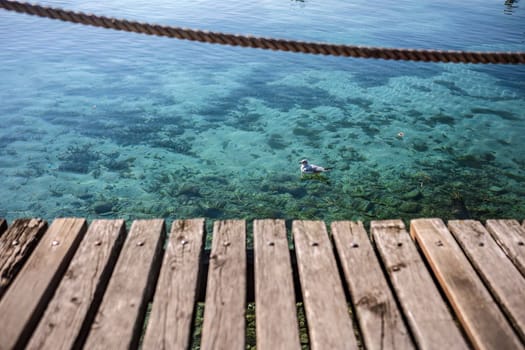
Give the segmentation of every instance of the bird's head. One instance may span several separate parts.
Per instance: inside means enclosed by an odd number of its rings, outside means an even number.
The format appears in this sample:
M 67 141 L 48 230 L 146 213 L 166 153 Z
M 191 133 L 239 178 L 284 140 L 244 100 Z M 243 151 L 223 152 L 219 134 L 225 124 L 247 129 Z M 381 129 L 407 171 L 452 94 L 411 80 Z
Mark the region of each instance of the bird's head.
M 300 161 L 300 164 L 304 165 L 308 164 L 308 160 L 306 159 L 304 159 Z

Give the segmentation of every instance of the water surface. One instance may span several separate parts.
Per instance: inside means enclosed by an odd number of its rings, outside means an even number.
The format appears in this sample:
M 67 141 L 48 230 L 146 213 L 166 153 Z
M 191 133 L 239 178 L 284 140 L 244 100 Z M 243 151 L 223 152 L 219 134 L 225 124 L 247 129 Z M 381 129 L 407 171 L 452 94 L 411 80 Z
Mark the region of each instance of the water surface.
M 202 44 L 106 30 L 0 11 L 0 174 L 1 180 L 0 217 L 40 216 L 49 220 L 59 216 L 146 218 L 294 218 L 331 220 L 429 217 L 458 218 L 524 218 L 525 142 L 525 66 L 420 63 L 324 57 Z M 448 1 L 310 1 L 164 1 L 140 2 L 128 1 L 46 1 L 41 4 L 147 22 L 269 37 L 373 46 L 492 51 L 525 51 L 525 12 L 521 2 L 485 1 L 464 2 Z M 301 178 L 299 171 L 299 159 L 335 168 L 331 173 L 319 178 Z

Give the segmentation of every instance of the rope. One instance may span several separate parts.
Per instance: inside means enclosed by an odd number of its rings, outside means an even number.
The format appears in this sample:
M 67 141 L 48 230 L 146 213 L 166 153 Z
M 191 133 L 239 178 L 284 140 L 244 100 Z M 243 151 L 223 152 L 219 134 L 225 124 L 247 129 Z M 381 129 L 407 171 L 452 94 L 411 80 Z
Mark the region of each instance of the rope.
M 207 43 L 273 50 L 311 54 L 341 56 L 359 58 L 370 58 L 390 60 L 422 61 L 427 62 L 472 63 L 479 64 L 525 64 L 525 52 L 480 52 L 385 48 L 329 44 L 259 37 L 221 33 L 144 23 L 95 15 L 9 0 L 0 0 L 0 8 L 21 13 L 98 27 L 111 29 Z

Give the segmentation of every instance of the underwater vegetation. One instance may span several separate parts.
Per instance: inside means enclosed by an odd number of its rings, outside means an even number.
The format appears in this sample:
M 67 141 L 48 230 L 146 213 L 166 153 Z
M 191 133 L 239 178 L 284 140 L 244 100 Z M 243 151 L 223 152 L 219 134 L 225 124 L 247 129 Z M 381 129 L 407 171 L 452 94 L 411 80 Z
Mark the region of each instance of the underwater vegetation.
M 270 148 L 281 150 L 279 149 L 284 149 L 290 145 L 290 142 L 286 142 L 281 134 L 271 134 L 268 139 L 268 144 Z
M 154 140 L 150 142 L 150 146 L 157 147 L 167 149 L 176 153 L 182 154 L 190 156 L 197 156 L 192 150 L 192 142 L 194 139 L 194 137 L 180 137 L 173 139 L 171 138 Z
M 444 124 L 449 126 L 453 126 L 455 123 L 455 119 L 454 117 L 442 114 L 436 114 L 438 115 L 434 115 L 426 120 L 425 124 L 431 127 L 433 127 L 439 124 Z
M 162 217 L 167 219 L 201 217 L 212 219 L 240 218 L 250 220 L 261 218 L 336 220 L 375 220 L 395 218 L 410 219 L 420 217 L 464 218 L 525 217 L 523 190 L 525 159 L 518 153 L 502 158 L 503 150 L 513 150 L 521 143 L 519 139 L 506 133 L 491 134 L 485 130 L 519 121 L 520 116 L 501 99 L 489 105 L 490 98 L 482 98 L 458 82 L 436 76 L 444 69 L 437 67 L 422 73 L 424 79 L 401 84 L 407 95 L 393 97 L 374 91 L 399 75 L 373 71 L 370 77 L 360 76 L 342 79 L 343 87 L 350 83 L 351 87 L 343 94 L 332 87 L 332 81 L 315 74 L 305 77 L 301 71 L 288 80 L 286 74 L 270 73 L 270 80 L 248 74 L 242 82 L 216 95 L 206 96 L 206 103 L 186 105 L 183 99 L 160 93 L 144 96 L 139 92 L 127 91 L 129 102 L 109 98 L 95 108 L 90 105 L 77 110 L 72 103 L 59 104 L 56 111 L 37 114 L 47 123 L 74 136 L 57 145 L 44 161 L 27 160 L 22 168 L 8 163 L 24 155 L 19 147 L 46 137 L 53 129 L 33 137 L 34 131 L 0 135 L 0 149 L 11 181 L 5 188 L 14 193 L 24 187 L 40 189 L 42 181 L 55 181 L 39 192 L 38 197 L 44 204 L 33 201 L 25 210 L 37 213 L 43 211 L 51 216 L 122 217 L 126 219 Z M 335 167 L 330 173 L 314 176 L 300 176 L 298 160 L 306 157 Z M 450 98 L 466 97 L 480 102 L 463 107 L 455 103 L 438 105 L 424 104 L 435 92 Z M 0 208 L 0 216 L 9 216 L 9 209 Z M 485 136 L 486 141 L 478 141 L 478 132 Z M 415 72 L 411 77 L 422 78 Z
M 474 114 L 481 114 L 494 115 L 499 117 L 505 120 L 516 121 L 522 120 L 518 117 L 518 116 L 511 112 L 506 111 L 502 110 L 497 110 L 486 108 L 472 108 L 471 111 Z
M 476 158 L 467 155 L 458 157 L 458 162 L 469 162 L 461 170 L 452 162 L 431 167 L 422 166 L 420 171 L 392 169 L 385 171 L 377 166 L 365 166 L 352 172 L 352 177 L 336 170 L 329 174 L 304 177 L 297 175 L 276 175 L 250 180 L 248 185 L 239 187 L 234 179 L 206 175 L 196 171 L 189 175 L 180 175 L 176 178 L 168 173 L 161 173 L 149 180 L 146 191 L 155 194 L 156 204 L 144 207 L 130 203 L 132 212 L 153 215 L 160 213 L 167 217 L 241 218 L 249 220 L 261 218 L 344 220 L 350 219 L 366 221 L 401 217 L 406 220 L 418 217 L 440 217 L 447 219 L 471 217 L 481 220 L 492 217 L 521 217 L 524 211 L 513 199 L 516 194 L 509 191 L 499 172 L 483 158 Z M 479 167 L 490 167 L 494 172 L 491 177 L 479 177 Z
M 92 144 L 84 144 L 82 145 L 77 145 L 69 146 L 65 152 L 58 156 L 58 158 L 61 162 L 57 169 L 61 171 L 85 174 L 89 172 L 89 171 L 93 170 L 93 164 L 100 159 L 100 155 L 92 150 Z
M 134 157 L 129 157 L 125 159 L 119 158 L 119 153 L 118 151 L 107 153 L 99 152 L 94 149 L 94 144 L 88 143 L 84 144 L 77 144 L 69 146 L 66 151 L 57 157 L 60 162 L 58 166 L 58 171 L 85 174 L 93 171 L 94 176 L 97 177 L 102 170 L 120 173 L 123 175 L 131 171 L 131 168 L 136 158 Z
M 96 179 L 113 178 L 116 183 L 106 183 L 102 192 L 92 192 L 88 188 L 71 190 L 66 186 L 55 186 L 49 189 L 52 197 L 64 200 L 69 192 L 74 195 L 68 210 L 75 215 L 134 218 L 163 217 L 170 219 L 178 218 L 205 217 L 210 219 L 239 218 L 250 220 L 261 218 L 344 220 L 375 220 L 393 218 L 441 217 L 445 219 L 461 218 L 524 217 L 525 213 L 519 197 L 525 195 L 521 185 L 525 178 L 525 173 L 499 166 L 497 153 L 486 150 L 463 150 L 460 142 L 443 133 L 418 134 L 406 133 L 399 137 L 397 128 L 387 129 L 394 121 L 395 108 L 387 105 L 378 111 L 366 115 L 367 119 L 354 118 L 355 110 L 365 112 L 374 105 L 369 99 L 351 97 L 345 106 L 331 108 L 338 117 L 329 118 L 320 110 L 302 110 L 284 132 L 267 131 L 268 121 L 264 114 L 256 111 L 247 100 L 223 113 L 224 127 L 255 134 L 264 133 L 263 143 L 267 153 L 286 155 L 291 168 L 267 173 L 254 171 L 241 174 L 222 172 L 215 160 L 203 156 L 197 144 L 216 122 L 204 118 L 187 130 L 190 118 L 178 116 L 174 119 L 162 114 L 158 118 L 146 117 L 147 111 L 133 114 L 136 125 L 124 123 L 118 127 L 97 129 L 96 139 L 90 131 L 86 131 L 84 141 L 71 144 L 57 155 L 59 172 L 83 175 Z M 320 158 L 336 167 L 331 173 L 304 177 L 299 174 L 297 161 L 309 150 L 324 150 Z M 378 162 L 370 148 L 382 142 L 394 152 L 406 152 L 418 155 L 410 168 Z M 406 115 L 429 127 L 455 127 L 459 119 L 446 112 L 425 113 L 408 107 Z M 136 163 L 145 161 L 144 155 L 129 153 L 128 147 L 150 146 L 153 168 L 148 172 Z M 188 166 L 186 161 L 166 167 L 163 163 L 168 154 L 174 157 L 188 157 L 205 166 Z M 50 172 L 38 165 L 19 175 L 28 178 L 42 176 Z M 471 113 L 504 116 L 508 121 L 510 114 L 479 108 L 472 108 Z M 107 151 L 94 141 L 99 138 L 120 146 Z M 227 152 L 233 141 L 225 139 L 217 152 Z M 251 150 L 250 157 L 254 160 L 266 155 L 263 151 Z M 127 183 L 133 186 L 135 195 L 127 195 L 122 192 Z M 515 156 L 512 160 L 522 170 L 525 160 Z M 3 141 L 8 149 L 16 140 L 8 137 Z M 510 147 L 512 143 L 503 139 L 496 141 L 504 147 Z M 384 130 L 391 130 L 391 135 L 386 139 Z

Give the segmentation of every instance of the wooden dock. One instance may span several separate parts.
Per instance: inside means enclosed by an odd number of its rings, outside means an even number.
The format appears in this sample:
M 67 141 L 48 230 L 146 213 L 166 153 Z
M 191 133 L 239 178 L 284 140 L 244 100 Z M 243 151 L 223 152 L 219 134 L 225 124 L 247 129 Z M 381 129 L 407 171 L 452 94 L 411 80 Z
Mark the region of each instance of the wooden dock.
M 9 225 L 0 218 L 0 349 L 129 349 L 246 349 L 247 304 L 255 305 L 256 345 L 258 349 L 447 349 L 525 349 L 525 226 L 514 220 L 489 220 L 483 225 L 477 221 L 450 221 L 446 224 L 440 219 L 411 220 L 409 233 L 401 220 L 371 221 L 369 234 L 360 222 L 338 221 L 328 227 L 322 221 L 293 221 L 289 233 L 283 220 L 254 220 L 253 225 L 253 249 L 246 246 L 247 226 L 244 220 L 214 221 L 211 250 L 205 249 L 206 234 L 204 219 L 175 220 L 168 233 L 162 219 L 133 221 L 128 231 L 124 220 L 95 220 L 89 226 L 84 218 L 59 218 L 49 225 L 41 219 L 17 219 Z M 203 321 L 196 325 L 196 309 L 204 302 Z M 298 305 L 304 307 L 305 321 L 298 317 Z M 193 335 L 197 326 L 203 331 L 197 342 Z M 306 321 L 305 331 L 297 326 Z

